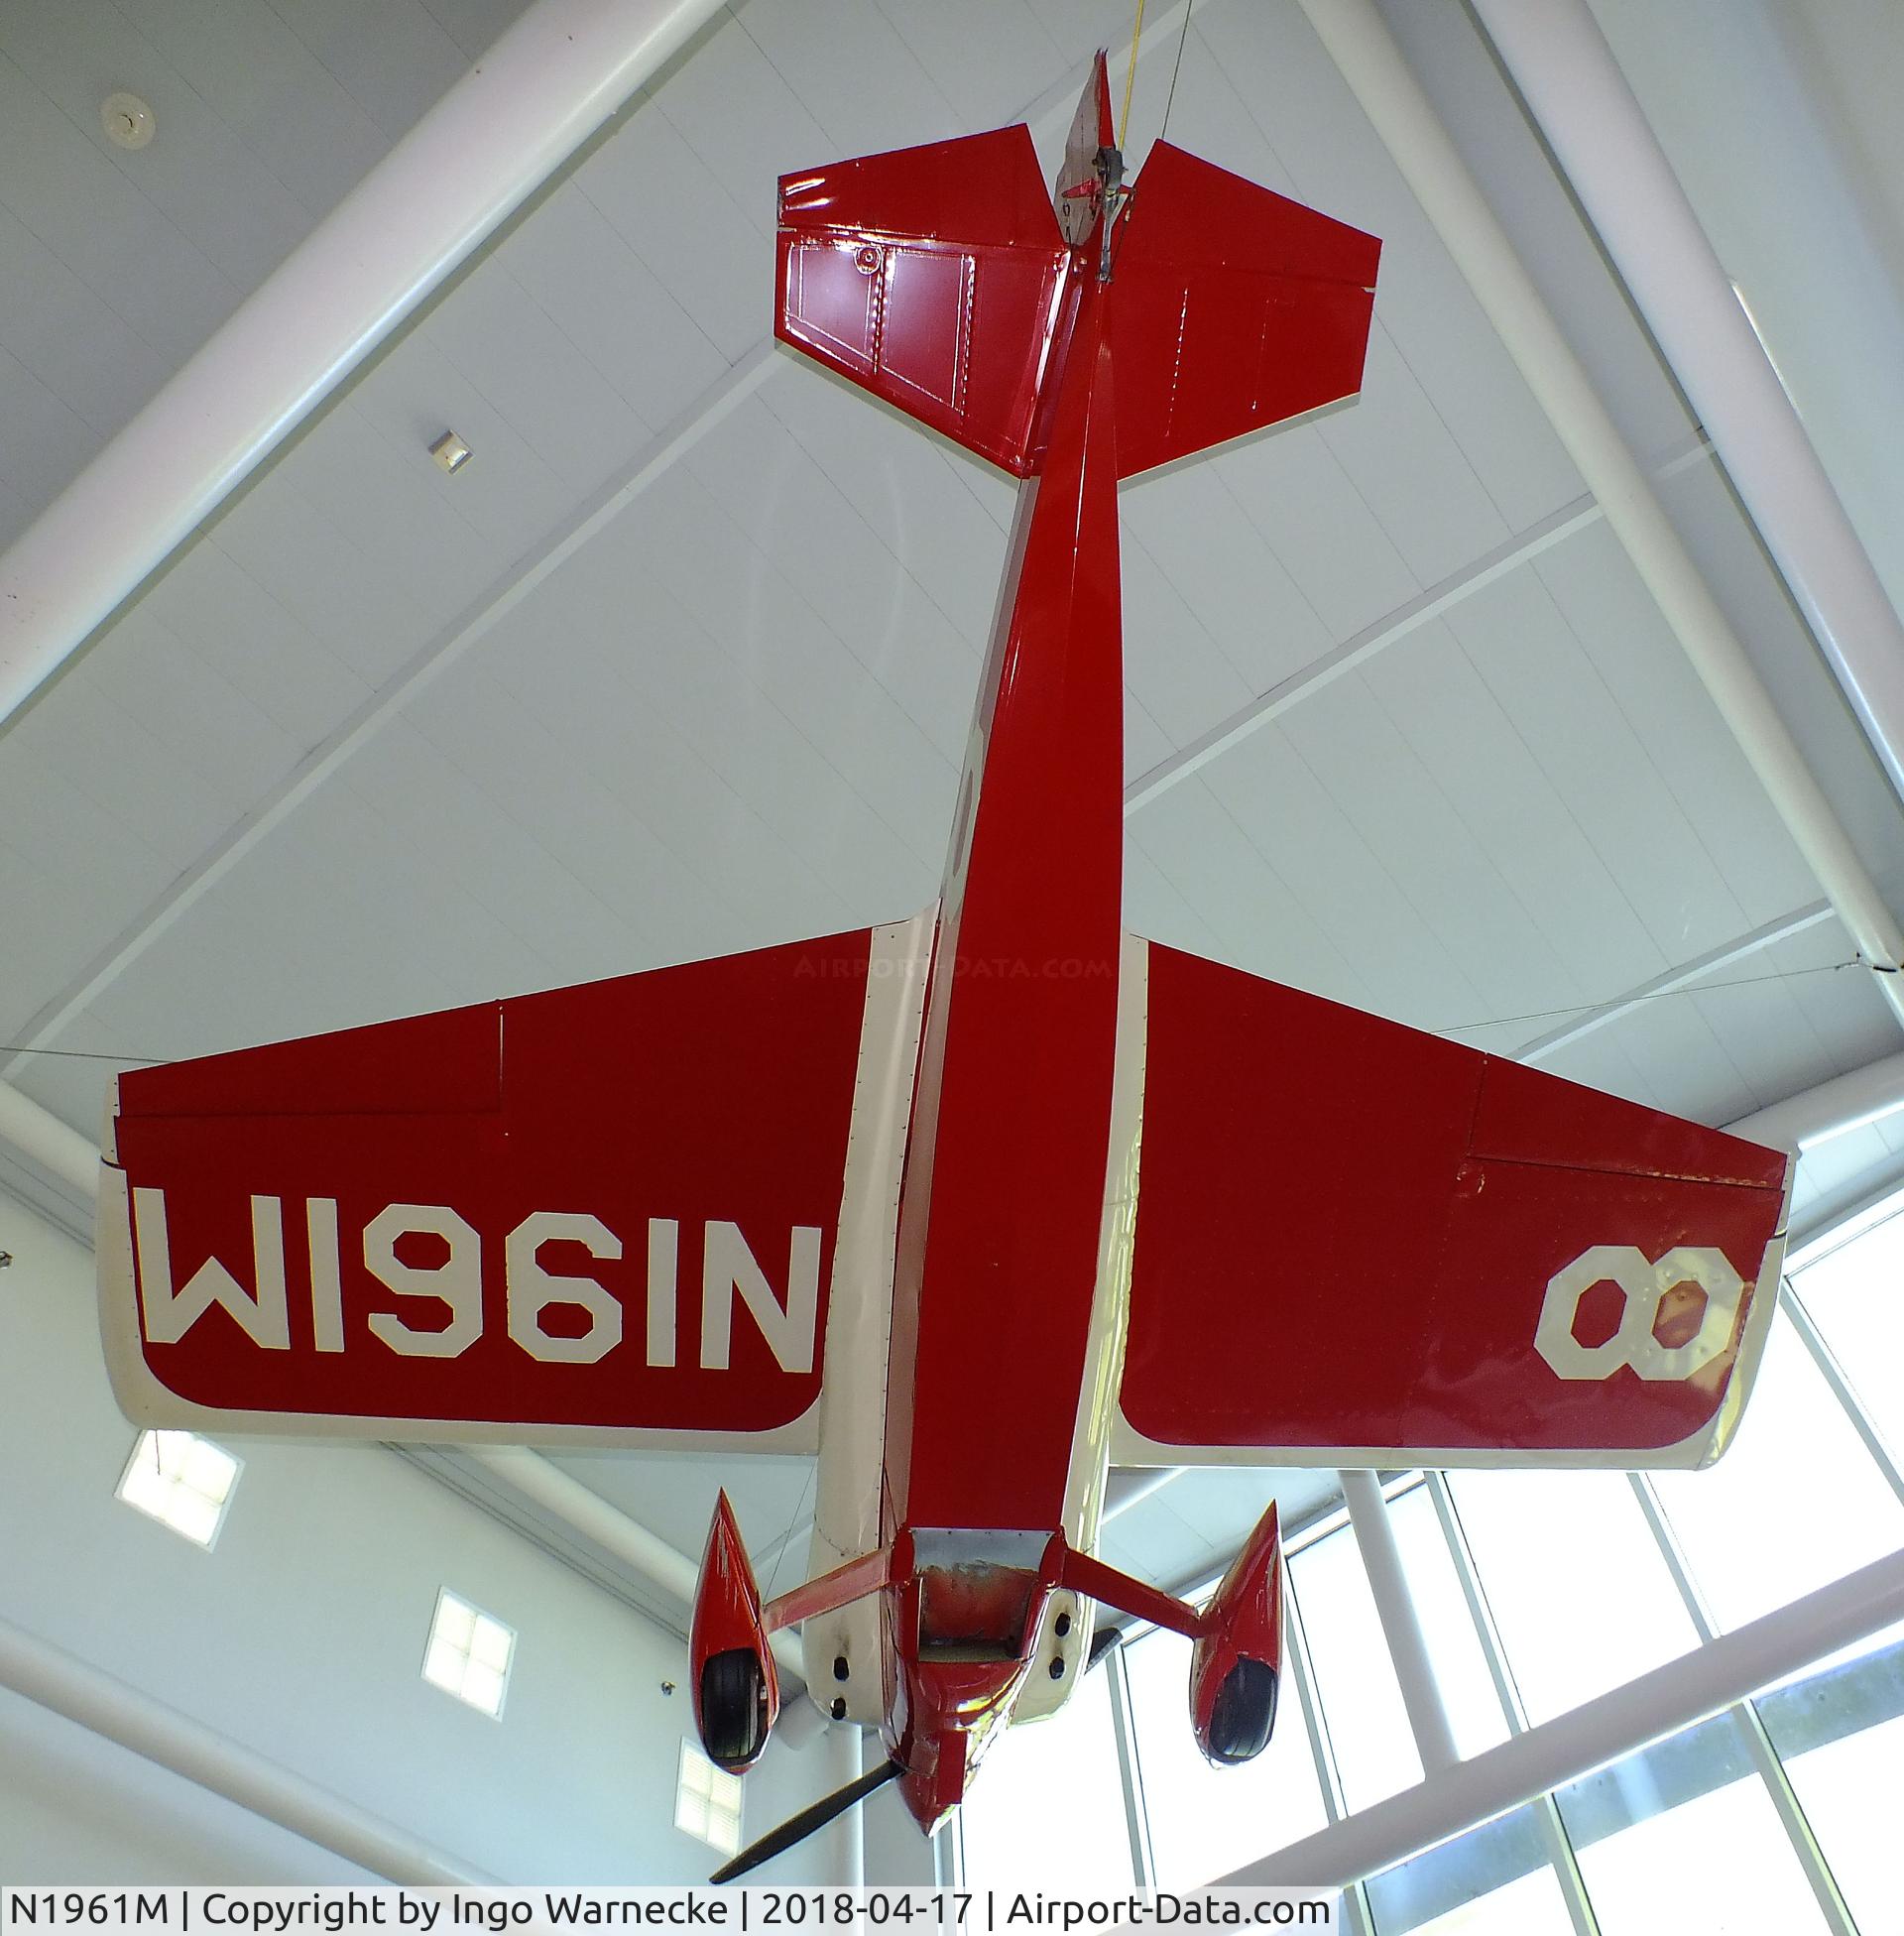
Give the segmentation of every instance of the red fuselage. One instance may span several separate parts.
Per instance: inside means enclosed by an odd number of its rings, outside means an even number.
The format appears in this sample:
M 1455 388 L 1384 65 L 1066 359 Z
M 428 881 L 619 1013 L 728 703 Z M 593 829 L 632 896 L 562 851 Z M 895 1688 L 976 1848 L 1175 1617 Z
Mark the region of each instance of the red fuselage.
M 1063 1528 L 1076 1409 L 1051 1399 L 1084 1384 L 1104 1210 L 1119 997 L 1123 847 L 1123 695 L 1113 376 L 1107 319 L 1116 287 L 1098 280 L 1096 235 L 1075 253 L 1052 319 L 1038 401 L 1037 466 L 1022 486 L 947 861 L 900 1206 L 885 1458 L 884 1538 L 920 1528 L 999 1528 L 1050 1534 Z M 1024 1663 L 924 1660 L 903 1595 L 894 1597 L 892 1750 L 908 1766 L 907 1799 L 927 1827 L 960 1798 L 978 1744 L 1004 1711 Z

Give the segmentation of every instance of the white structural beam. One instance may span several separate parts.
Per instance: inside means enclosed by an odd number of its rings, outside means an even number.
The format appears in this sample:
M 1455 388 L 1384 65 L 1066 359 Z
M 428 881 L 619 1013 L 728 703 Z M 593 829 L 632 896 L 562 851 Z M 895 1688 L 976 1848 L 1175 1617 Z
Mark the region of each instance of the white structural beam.
M 1701 983 L 1749 957 L 1835 917 L 1830 903 L 1814 903 L 1777 917 L 1670 969 L 1601 1005 L 1583 1008 L 1572 1019 L 1518 1045 L 1511 1052 L 1518 1061 L 1535 1064 L 1631 1014 L 1645 1004 L 1665 996 L 1699 992 Z
M 1473 1758 L 1221 1878 L 1230 1884 L 1345 1883 L 1375 1874 L 1730 1706 L 1756 1691 L 1904 1618 L 1904 1551 L 1860 1569 Z
M 1370 0 L 1301 0 L 1301 5 L 1543 409 L 1853 942 L 1875 969 L 1881 991 L 1904 1027 L 1904 934 L 1832 809 L 1728 621 L 1668 520 L 1655 494 Z
M 43 1707 L 384 1878 L 415 1885 L 482 1885 L 496 1879 L 423 1842 L 10 1623 L 0 1619 L 0 1683 Z
M 624 1563 L 685 1614 L 693 1605 L 699 1572 L 694 1562 L 538 1453 L 525 1448 L 470 1445 L 458 1448 L 461 1456 L 503 1482 Z M 772 1636 L 777 1670 L 803 1686 L 803 1665 L 797 1638 L 788 1631 Z
M 1357 1543 L 1368 1580 L 1425 1777 L 1430 1779 L 1455 1765 L 1459 1758 L 1451 1723 L 1434 1672 L 1424 1632 L 1407 1581 L 1396 1537 L 1377 1475 L 1370 1470 L 1342 1471 L 1339 1476 Z
M 1897 791 L 1904 796 L 1904 627 L 1847 516 L 1748 314 L 1585 0 L 1474 0 L 1479 16 L 1711 438 Z
M 1904 1051 L 1879 1059 L 1729 1124 L 1728 1133 L 1774 1148 L 1797 1148 L 1802 1151 L 1904 1111 Z
M 648 442 L 626 470 L 612 479 L 523 556 L 515 560 L 472 602 L 298 762 L 297 766 L 161 890 L 115 937 L 17 1030 L 17 1046 L 0 1054 L 0 1074 L 10 1075 L 201 901 L 296 809 L 330 780 L 429 684 L 451 668 L 581 548 L 599 536 L 763 385 L 777 364 L 770 341 L 746 355 L 707 387 L 672 424 Z
M 0 1080 L 0 1140 L 88 1200 L 96 1196 L 100 1151 L 82 1136 L 19 1089 Z
M 719 0 L 537 0 L 247 299 L 0 559 L 0 723 L 16 712 L 310 411 L 712 16 Z
M 1247 738 L 1481 591 L 1602 520 L 1603 508 L 1589 495 L 1578 498 L 1420 592 L 1221 720 L 1126 786 L 1123 797 L 1127 818 L 1224 755 Z M 1659 465 L 1657 476 L 1671 477 L 1708 459 L 1711 447 L 1705 436 L 1697 433 L 1690 444 Z

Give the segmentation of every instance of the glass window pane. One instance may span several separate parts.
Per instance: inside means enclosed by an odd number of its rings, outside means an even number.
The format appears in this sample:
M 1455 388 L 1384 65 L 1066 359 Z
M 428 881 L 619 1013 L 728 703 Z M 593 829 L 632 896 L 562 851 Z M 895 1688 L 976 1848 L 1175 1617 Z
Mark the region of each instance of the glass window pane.
M 1896 1292 L 1904 1280 L 1904 1213 L 1889 1218 L 1793 1275 L 1794 1290 L 1823 1335 L 1860 1400 L 1894 1454 L 1904 1453 L 1904 1300 Z
M 1664 1930 L 1726 1931 L 1728 1936 L 1803 1936 L 1828 1929 L 1765 1786 L 1752 1768 L 1744 1743 L 1732 1718 L 1724 1715 L 1671 1738 L 1564 1789 L 1556 1796 L 1603 1936 L 1653 1936 Z
M 1191 1642 L 1160 1629 L 1124 1648 L 1132 1731 L 1147 1817 L 1156 1882 L 1165 1888 L 1190 1888 L 1217 1879 L 1245 1864 L 1324 1827 L 1327 1815 L 1294 1688 L 1285 1674 L 1271 1743 L 1255 1760 L 1236 1767 L 1213 1767 L 1198 1749 L 1190 1723 L 1188 1685 Z
M 1448 1475 L 1460 1521 L 1530 1722 L 1538 1724 L 1692 1648 L 1699 1638 L 1625 1476 L 1611 1472 L 1474 1472 Z
M 1451 1722 L 1459 1754 L 1465 1759 L 1505 1740 L 1509 1731 L 1429 1487 L 1423 1484 L 1392 1502 L 1390 1512 L 1410 1593 L 1424 1631 L 1433 1671 Z
M 1367 1889 L 1378 1936 L 1572 1936 L 1572 1924 L 1558 1878 L 1553 1871 L 1534 1810 L 1525 1807 L 1368 1880 Z
M 1894 1631 L 1860 1657 L 1844 1658 L 1756 1699 L 1756 1707 L 1850 1912 L 1865 1936 L 1904 1932 L 1904 1903 L 1898 1888 L 1897 1832 L 1900 1790 L 1904 1788 L 1904 1635 Z
M 1420 1781 L 1422 1770 L 1364 1565 L 1350 1529 L 1345 1526 L 1295 1556 L 1289 1561 L 1289 1580 L 1313 1665 L 1317 1691 L 1346 1804 L 1354 1812 Z
M 1715 1467 L 1699 1473 L 1661 1473 L 1654 1478 L 1658 1497 L 1714 1618 L 1723 1629 L 1739 1625 L 1904 1546 L 1904 1507 L 1893 1495 L 1786 1316 L 1775 1318 L 1758 1380 L 1732 1447 Z
M 986 1753 L 961 1810 L 967 1879 L 980 1887 L 1031 1881 L 1046 1889 L 1114 1893 L 1132 1886 L 1134 1879 L 1108 1678 L 1102 1671 L 1086 1673 L 1064 1706 L 1050 1718 L 1010 1728 Z

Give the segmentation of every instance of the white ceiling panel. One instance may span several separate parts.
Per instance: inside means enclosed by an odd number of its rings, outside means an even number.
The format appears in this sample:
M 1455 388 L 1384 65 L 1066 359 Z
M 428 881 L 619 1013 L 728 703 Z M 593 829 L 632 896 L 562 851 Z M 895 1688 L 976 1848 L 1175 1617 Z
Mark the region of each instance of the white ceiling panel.
M 1529 754 L 1605 866 L 1665 962 L 1683 962 L 1750 926 L 1740 902 L 1726 886 L 1578 635 L 1569 628 L 1535 571 L 1523 567 L 1476 593 L 1448 616 L 1446 625 L 1502 717 L 1511 719 Z
M 1140 544 L 1193 608 L 1250 696 L 1260 695 L 1321 656 L 1336 639 L 1243 508 L 1235 491 L 1215 464 L 1177 466 L 1132 484 L 1123 493 L 1122 518 L 1127 544 Z M 1147 640 L 1132 627 L 1127 611 L 1127 656 L 1152 652 L 1167 657 L 1171 642 Z
M 974 0 L 953 10 L 938 0 L 881 0 L 881 9 L 901 36 L 935 91 L 949 104 L 954 118 L 946 133 L 955 135 L 982 131 L 1060 80 L 1069 71 L 1071 57 L 1044 27 L 1035 8 L 1022 0 Z M 781 7 L 780 18 L 800 19 L 796 10 Z M 919 138 L 909 131 L 898 137 L 903 144 Z M 1009 90 L 1017 96 L 1008 106 L 1002 97 Z

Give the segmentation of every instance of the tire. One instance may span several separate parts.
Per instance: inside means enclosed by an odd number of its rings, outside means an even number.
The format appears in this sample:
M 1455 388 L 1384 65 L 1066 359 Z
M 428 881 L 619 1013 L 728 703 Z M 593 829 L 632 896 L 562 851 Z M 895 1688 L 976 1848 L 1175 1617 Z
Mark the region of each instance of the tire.
M 1227 1764 L 1238 1764 L 1254 1758 L 1267 1745 L 1273 1729 L 1278 1694 L 1278 1676 L 1275 1668 L 1247 1656 L 1237 1660 L 1218 1692 L 1210 1720 L 1208 1752 L 1212 1758 Z
M 708 1658 L 702 1669 L 700 1711 L 703 1746 L 711 1760 L 728 1769 L 744 1768 L 757 1757 L 765 1744 L 767 1729 L 767 1691 L 765 1674 L 759 1659 L 750 1648 L 731 1648 Z

